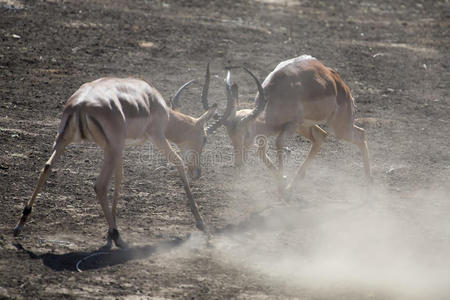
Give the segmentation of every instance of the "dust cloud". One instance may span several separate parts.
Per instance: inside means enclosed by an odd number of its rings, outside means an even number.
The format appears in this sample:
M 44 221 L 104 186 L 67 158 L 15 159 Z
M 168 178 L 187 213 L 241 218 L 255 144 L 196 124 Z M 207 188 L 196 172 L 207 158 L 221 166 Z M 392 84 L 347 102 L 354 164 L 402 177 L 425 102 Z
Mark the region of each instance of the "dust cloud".
M 340 175 L 338 181 L 323 188 L 328 193 L 320 193 L 320 189 L 306 183 L 298 193 L 303 197 L 287 206 L 277 205 L 258 214 L 251 214 L 231 229 L 214 237 L 215 254 L 218 260 L 263 276 L 267 281 L 281 284 L 298 295 L 306 298 L 345 299 L 450 299 L 450 219 L 449 190 L 441 187 L 407 193 L 391 191 L 384 187 L 376 185 L 370 188 Z

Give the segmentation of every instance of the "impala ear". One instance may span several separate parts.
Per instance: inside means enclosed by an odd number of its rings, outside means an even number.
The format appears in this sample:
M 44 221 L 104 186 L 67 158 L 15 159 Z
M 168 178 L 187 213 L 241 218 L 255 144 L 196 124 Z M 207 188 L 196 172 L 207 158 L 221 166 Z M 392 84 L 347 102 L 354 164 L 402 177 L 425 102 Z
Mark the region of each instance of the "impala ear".
M 210 106 L 209 109 L 198 118 L 197 117 L 196 126 L 202 128 L 203 128 L 208 120 L 215 114 L 217 108 L 217 104 L 214 104 Z

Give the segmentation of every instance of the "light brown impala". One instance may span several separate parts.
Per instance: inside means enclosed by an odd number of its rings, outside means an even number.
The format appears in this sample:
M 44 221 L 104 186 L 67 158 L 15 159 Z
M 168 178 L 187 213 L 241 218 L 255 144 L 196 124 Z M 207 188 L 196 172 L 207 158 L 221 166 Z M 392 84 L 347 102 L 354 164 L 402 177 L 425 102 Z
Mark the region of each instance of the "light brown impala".
M 224 123 L 233 145 L 235 153 L 235 164 L 238 166 L 242 164 L 247 151 L 253 144 L 255 140 L 258 147 L 258 154 L 281 183 L 283 167 L 283 154 L 285 138 L 296 133 L 307 138 L 312 144 L 309 154 L 305 160 L 298 169 L 294 178 L 289 182 L 284 191 L 289 195 L 294 183 L 305 175 L 305 171 L 312 161 L 326 137 L 327 133 L 316 124 L 325 120 L 338 139 L 343 139 L 358 146 L 362 154 L 366 178 L 372 181 L 367 143 L 364 130 L 354 124 L 355 104 L 349 89 L 336 71 L 325 66 L 315 58 L 307 55 L 298 57 L 281 62 L 266 78 L 261 86 L 257 81 L 259 91 L 255 98 L 257 112 L 261 112 L 261 107 L 267 106 L 261 114 L 255 113 L 255 109 L 243 109 L 236 112 L 237 98 L 237 86 L 232 87 L 227 78 L 228 104 L 232 106 L 230 115 Z M 278 162 L 278 168 L 275 167 L 267 155 L 267 137 L 276 135 L 276 146 Z
M 69 144 L 84 141 L 93 141 L 104 150 L 104 164 L 94 186 L 97 199 L 101 206 L 109 228 L 107 236 L 107 243 L 105 247 L 110 248 L 113 240 L 117 247 L 126 247 L 126 243 L 121 238 L 117 229 L 116 220 L 116 209 L 119 196 L 123 173 L 123 152 L 126 141 L 139 142 L 150 139 L 153 143 L 169 160 L 175 164 L 182 179 L 190 207 L 196 221 L 197 229 L 204 230 L 205 226 L 191 192 L 183 161 L 170 145 L 169 141 L 175 143 L 184 152 L 192 152 L 200 154 L 205 143 L 207 134 L 212 132 L 219 127 L 227 116 L 218 119 L 212 126 L 205 128 L 206 123 L 216 111 L 216 104 L 208 108 L 207 97 L 210 77 L 208 64 L 202 95 L 203 107 L 208 110 L 198 118 L 194 118 L 176 111 L 168 107 L 159 92 L 145 81 L 133 78 L 103 78 L 84 84 L 70 97 L 65 106 L 51 156 L 42 170 L 36 187 L 32 196 L 24 208 L 21 218 L 14 230 L 14 236 L 18 235 L 31 212 L 33 204 L 51 168 Z M 188 163 L 189 173 L 195 177 L 200 176 L 200 159 L 195 159 Z M 113 174 L 115 176 L 113 200 L 111 209 L 107 199 L 107 188 Z M 172 103 L 176 108 L 181 91 L 192 82 L 188 82 L 175 95 Z

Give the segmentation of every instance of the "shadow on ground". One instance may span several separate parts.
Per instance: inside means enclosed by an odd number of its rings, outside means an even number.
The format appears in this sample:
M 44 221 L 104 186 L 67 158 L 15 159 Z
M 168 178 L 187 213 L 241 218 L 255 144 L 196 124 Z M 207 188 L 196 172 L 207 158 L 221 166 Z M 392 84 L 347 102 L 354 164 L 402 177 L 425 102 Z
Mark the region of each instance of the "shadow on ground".
M 180 238 L 176 238 L 172 240 L 162 242 L 156 245 L 145 245 L 127 248 L 128 249 L 116 249 L 108 251 L 97 250 L 90 252 L 71 252 L 63 254 L 46 253 L 42 254 L 36 254 L 33 252 L 24 248 L 20 243 L 15 243 L 14 245 L 17 249 L 22 251 L 29 255 L 30 258 L 42 260 L 43 264 L 55 271 L 69 271 L 94 270 L 116 265 L 123 264 L 129 261 L 139 259 L 143 259 L 158 253 L 162 253 L 178 247 L 186 241 Z

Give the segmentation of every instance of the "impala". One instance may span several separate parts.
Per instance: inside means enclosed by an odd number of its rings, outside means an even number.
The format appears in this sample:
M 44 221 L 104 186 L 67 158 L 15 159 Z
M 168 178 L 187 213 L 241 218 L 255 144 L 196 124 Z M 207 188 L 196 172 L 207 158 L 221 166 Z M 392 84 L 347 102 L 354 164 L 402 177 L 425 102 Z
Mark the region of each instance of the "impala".
M 243 162 L 247 151 L 256 139 L 259 155 L 267 166 L 274 173 L 280 184 L 282 178 L 283 164 L 283 154 L 285 138 L 296 133 L 310 140 L 312 145 L 306 159 L 299 167 L 294 177 L 283 190 L 289 194 L 295 182 L 305 176 L 305 171 L 315 157 L 328 134 L 316 124 L 324 120 L 336 137 L 354 144 L 361 150 L 366 177 L 372 181 L 367 143 L 364 129 L 355 125 L 355 103 L 348 87 L 336 71 L 325 66 L 315 58 L 306 55 L 281 62 L 265 79 L 255 98 L 256 108 L 237 110 L 237 86 L 231 86 L 229 80 L 226 85 L 228 92 L 228 105 L 232 105 L 230 115 L 224 123 L 235 151 L 235 164 L 239 167 Z M 267 155 L 267 137 L 276 135 L 276 145 L 278 164 L 277 169 Z M 265 104 L 265 110 L 261 111 Z
M 141 142 L 149 139 L 169 160 L 175 164 L 182 179 L 190 208 L 195 218 L 196 226 L 199 230 L 204 230 L 205 226 L 191 192 L 183 160 L 174 150 L 168 142 L 173 142 L 184 152 L 194 152 L 199 156 L 206 141 L 206 136 L 219 127 L 227 116 L 220 118 L 211 126 L 205 128 L 206 123 L 216 111 L 216 105 L 208 107 L 207 98 L 210 76 L 208 63 L 202 94 L 202 103 L 206 111 L 198 119 L 181 113 L 167 106 L 161 94 L 152 86 L 143 80 L 132 78 L 102 78 L 82 85 L 69 99 L 65 105 L 52 153 L 41 172 L 33 194 L 23 210 L 22 216 L 14 230 L 14 236 L 18 235 L 31 212 L 35 200 L 51 168 L 69 144 L 85 141 L 94 142 L 104 150 L 104 164 L 94 186 L 96 197 L 101 206 L 108 225 L 107 241 L 106 248 L 111 248 L 113 240 L 117 247 L 126 247 L 126 243 L 121 239 L 116 223 L 116 211 L 123 174 L 123 152 L 125 144 L 129 142 Z M 199 159 L 188 162 L 188 171 L 194 178 L 200 176 L 200 170 Z M 110 208 L 107 198 L 107 188 L 113 174 L 115 178 L 112 207 Z M 186 84 L 179 89 L 171 102 L 173 108 L 177 108 L 180 95 L 183 89 L 189 85 L 192 81 Z

